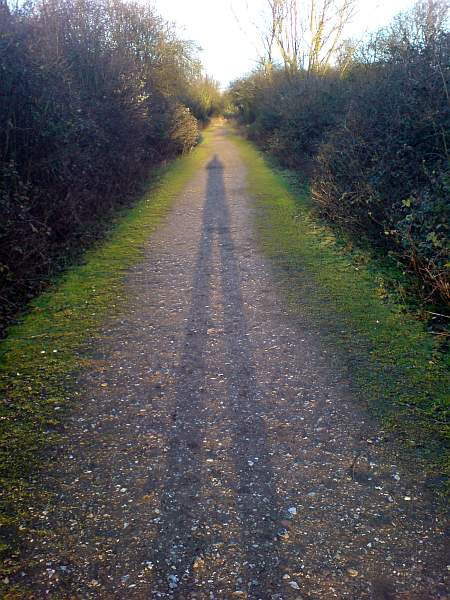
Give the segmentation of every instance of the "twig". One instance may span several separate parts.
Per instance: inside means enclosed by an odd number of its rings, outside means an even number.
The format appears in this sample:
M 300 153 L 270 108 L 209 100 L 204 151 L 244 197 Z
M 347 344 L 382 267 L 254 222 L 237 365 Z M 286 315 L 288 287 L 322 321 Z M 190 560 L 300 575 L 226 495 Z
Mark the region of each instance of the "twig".
M 450 316 L 442 314 L 429 311 L 424 311 L 427 312 L 429 314 L 435 315 L 436 316 L 440 316 L 446 318 L 450 318 Z

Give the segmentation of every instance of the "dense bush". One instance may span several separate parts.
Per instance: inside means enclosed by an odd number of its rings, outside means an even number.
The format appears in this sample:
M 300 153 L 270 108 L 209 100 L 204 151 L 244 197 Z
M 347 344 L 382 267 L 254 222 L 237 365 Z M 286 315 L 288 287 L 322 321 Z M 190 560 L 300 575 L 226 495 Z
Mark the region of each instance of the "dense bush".
M 345 91 L 341 78 L 336 74 L 330 72 L 326 78 L 300 71 L 296 73 L 286 73 L 284 69 L 273 69 L 270 73 L 258 72 L 254 73 L 247 78 L 236 82 L 232 85 L 231 94 L 232 101 L 238 112 L 240 120 L 248 126 L 248 135 L 266 150 L 277 156 L 285 165 L 294 166 L 304 163 L 306 157 L 315 156 L 326 132 L 335 126 L 345 105 Z
M 212 117 L 217 116 L 223 112 L 223 102 L 222 95 L 216 82 L 208 76 L 200 75 L 192 80 L 190 85 L 183 99 L 184 102 L 198 119 L 203 122 L 207 122 Z
M 200 124 L 214 112 L 218 99 L 217 85 L 203 77 L 191 45 L 178 39 L 172 29 L 151 9 L 117 0 L 46 0 L 12 11 L 0 2 L 0 212 L 0 292 L 1 302 L 0 323 L 15 312 L 29 295 L 34 294 L 72 248 L 84 246 L 112 211 L 124 202 L 148 174 L 151 166 L 192 148 L 197 142 Z M 204 87 L 213 99 L 207 107 L 194 105 L 193 99 L 200 96 Z
M 420 1 L 413 11 L 396 19 L 391 27 L 379 32 L 345 64 L 345 70 L 334 68 L 321 75 L 299 71 L 295 75 L 280 68 L 270 72 L 259 72 L 232 85 L 231 94 L 240 119 L 248 125 L 250 135 L 289 166 L 302 165 L 306 156 L 312 158 L 313 170 L 312 187 L 313 197 L 322 215 L 359 237 L 363 236 L 374 245 L 395 254 L 420 276 L 428 293 L 449 300 L 448 255 L 450 196 L 449 154 L 450 142 L 450 34 L 447 27 L 447 1 Z

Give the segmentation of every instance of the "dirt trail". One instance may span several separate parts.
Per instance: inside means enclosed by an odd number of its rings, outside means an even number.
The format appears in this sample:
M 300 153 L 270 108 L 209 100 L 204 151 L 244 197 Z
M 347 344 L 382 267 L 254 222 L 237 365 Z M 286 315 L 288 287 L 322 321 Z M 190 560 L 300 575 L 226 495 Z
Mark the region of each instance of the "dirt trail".
M 192 179 L 167 219 L 151 239 L 145 259 L 128 275 L 129 304 L 123 316 L 112 321 L 105 329 L 94 367 L 80 382 L 84 398 L 72 412 L 68 437 L 52 472 L 42 474 L 40 485 L 56 492 L 56 503 L 36 515 L 35 530 L 27 541 L 26 556 L 20 582 L 32 588 L 35 598 L 96 599 L 234 599 L 419 599 L 446 598 L 442 525 L 418 487 L 394 464 L 360 406 L 353 400 L 342 375 L 321 347 L 319 331 L 306 317 L 289 315 L 267 260 L 260 254 L 252 224 L 252 201 L 246 196 L 245 169 L 224 129 L 216 129 L 208 165 Z

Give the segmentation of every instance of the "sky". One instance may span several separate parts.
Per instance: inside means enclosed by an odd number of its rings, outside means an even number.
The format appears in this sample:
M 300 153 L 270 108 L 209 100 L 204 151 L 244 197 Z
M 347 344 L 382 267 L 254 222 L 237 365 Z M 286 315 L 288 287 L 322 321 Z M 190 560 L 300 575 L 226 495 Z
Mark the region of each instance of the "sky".
M 222 88 L 226 88 L 228 83 L 249 72 L 256 66 L 257 54 L 255 29 L 247 26 L 244 31 L 243 23 L 251 21 L 253 15 L 257 15 L 261 10 L 266 0 L 152 0 L 151 4 L 156 8 L 157 12 L 167 20 L 176 23 L 180 37 L 195 41 L 202 49 L 200 56 L 206 72 L 219 82 Z M 414 0 L 361 0 L 358 13 L 350 27 L 347 36 L 361 37 L 365 32 L 375 30 L 385 25 L 398 13 L 409 8 L 414 4 Z

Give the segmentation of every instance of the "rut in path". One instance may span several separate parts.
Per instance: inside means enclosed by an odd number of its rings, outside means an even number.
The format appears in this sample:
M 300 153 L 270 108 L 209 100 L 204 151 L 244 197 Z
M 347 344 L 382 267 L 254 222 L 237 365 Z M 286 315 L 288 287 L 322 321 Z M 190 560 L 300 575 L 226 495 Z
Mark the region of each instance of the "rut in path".
M 377 429 L 348 391 L 344 373 L 329 360 L 317 327 L 303 314 L 290 315 L 267 259 L 260 253 L 253 225 L 255 207 L 246 192 L 246 171 L 224 128 L 217 128 L 208 162 L 188 185 L 164 223 L 149 242 L 145 259 L 128 276 L 129 304 L 121 317 L 113 318 L 103 331 L 103 342 L 96 350 L 95 366 L 79 381 L 84 397 L 73 409 L 67 438 L 52 471 L 41 475 L 41 486 L 56 492 L 56 504 L 40 514 L 26 544 L 21 582 L 33 590 L 33 598 L 100 599 L 301 599 L 420 599 L 445 598 L 442 531 L 437 517 L 417 484 L 397 466 L 378 438 Z

